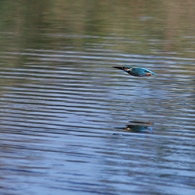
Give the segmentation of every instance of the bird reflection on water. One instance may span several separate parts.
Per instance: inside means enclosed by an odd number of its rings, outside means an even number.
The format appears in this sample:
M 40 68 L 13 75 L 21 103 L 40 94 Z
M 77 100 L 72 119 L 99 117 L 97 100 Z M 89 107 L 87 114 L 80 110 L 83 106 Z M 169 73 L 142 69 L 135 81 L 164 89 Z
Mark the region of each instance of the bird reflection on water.
M 134 121 L 129 121 L 129 123 L 123 128 L 118 128 L 116 129 L 121 129 L 129 132 L 142 133 L 152 133 L 153 129 L 152 125 L 154 124 L 151 122 Z
M 131 132 L 144 133 L 151 133 L 152 131 L 152 127 L 153 123 L 151 122 L 133 121 L 129 121 L 129 124 L 126 125 L 126 127 L 122 128 L 123 130 Z M 140 77 L 146 77 L 155 75 L 156 74 L 152 71 L 148 69 L 144 68 L 135 67 L 129 66 L 114 66 L 113 68 L 119 69 L 124 71 L 133 76 Z M 119 129 L 121 129 L 120 127 Z

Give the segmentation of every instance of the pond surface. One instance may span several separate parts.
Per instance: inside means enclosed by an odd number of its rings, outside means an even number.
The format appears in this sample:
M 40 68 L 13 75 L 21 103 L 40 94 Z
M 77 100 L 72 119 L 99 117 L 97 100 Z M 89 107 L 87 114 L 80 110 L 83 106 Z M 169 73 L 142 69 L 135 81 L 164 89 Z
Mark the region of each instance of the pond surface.
M 0 194 L 11 195 L 24 195 L 28 194 L 45 195 L 103 194 L 108 195 L 132 194 L 149 195 L 195 195 L 195 189 L 195 82 L 195 11 L 195 2 L 189 1 L 142 1 L 129 1 L 115 2 L 110 5 L 110 1 L 52 1 L 14 2 L 1 2 L 0 8 L 2 21 L 0 27 L 0 112 L 0 160 L 1 168 Z M 133 65 L 150 69 L 157 74 L 152 77 L 134 77 L 111 67 L 125 65 Z

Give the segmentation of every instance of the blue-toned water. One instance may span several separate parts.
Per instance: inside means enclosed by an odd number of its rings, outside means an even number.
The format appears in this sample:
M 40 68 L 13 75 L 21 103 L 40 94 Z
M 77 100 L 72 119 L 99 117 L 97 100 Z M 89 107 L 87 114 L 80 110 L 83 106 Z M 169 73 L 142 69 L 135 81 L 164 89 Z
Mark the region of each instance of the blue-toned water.
M 151 26 L 156 25 L 160 28 L 162 24 L 160 20 L 162 15 L 155 12 L 148 13 L 148 17 L 139 15 L 138 20 L 132 16 L 130 24 L 125 20 L 126 14 L 116 7 L 121 16 L 116 29 L 112 26 L 112 30 L 118 30 L 119 34 L 106 34 L 111 24 L 101 23 L 93 23 L 85 18 L 74 18 L 78 13 L 77 6 L 70 7 L 70 12 L 59 12 L 64 10 L 65 4 L 58 2 L 62 7 L 45 8 L 48 12 L 44 11 L 44 17 L 34 15 L 37 20 L 33 21 L 32 12 L 28 19 L 39 27 L 34 29 L 29 27 L 32 23 L 19 26 L 22 22 L 22 12 L 16 20 L 18 28 L 8 25 L 8 31 L 2 28 L 0 38 L 1 43 L 0 60 L 0 160 L 1 168 L 0 194 L 11 195 L 22 195 L 31 194 L 42 195 L 65 194 L 72 195 L 81 194 L 85 195 L 94 194 L 117 195 L 121 194 L 168 195 L 194 195 L 195 191 L 195 139 L 195 106 L 194 102 L 195 88 L 194 43 L 194 38 L 190 30 L 187 36 L 169 40 L 158 37 L 159 32 L 146 36 L 150 29 L 145 34 L 141 31 L 146 21 L 151 21 Z M 152 77 L 133 77 L 120 70 L 111 67 L 120 65 L 134 65 L 150 69 L 157 74 Z M 133 30 L 144 34 L 127 35 L 126 31 L 131 32 L 121 26 L 120 21 L 123 21 L 126 25 L 134 24 Z M 74 23 L 64 29 L 61 19 L 66 17 L 66 13 Z M 90 26 L 95 27 L 83 33 L 83 25 L 81 21 L 85 21 Z M 104 12 L 103 4 L 99 11 L 93 13 L 102 13 L 97 18 Z M 94 30 L 103 26 L 102 34 Z M 126 3 L 121 3 L 120 8 L 126 10 Z M 51 16 L 56 20 L 46 23 Z M 154 20 L 150 18 L 151 13 L 155 13 Z M 137 14 L 143 9 L 137 7 Z M 85 8 L 82 15 L 86 14 Z M 190 20 L 186 28 L 191 24 Z M 51 28 L 53 24 L 57 28 Z M 38 3 L 37 7 L 42 8 Z M 11 26 L 15 30 L 10 30 Z M 178 28 L 183 29 L 182 25 Z

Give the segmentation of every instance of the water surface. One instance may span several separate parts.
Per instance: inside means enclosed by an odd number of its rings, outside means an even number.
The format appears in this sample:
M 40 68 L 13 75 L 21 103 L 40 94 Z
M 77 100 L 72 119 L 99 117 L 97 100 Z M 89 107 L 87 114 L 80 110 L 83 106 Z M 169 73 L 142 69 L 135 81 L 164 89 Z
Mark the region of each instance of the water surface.
M 185 13 L 182 1 L 172 2 L 160 1 L 156 3 L 152 1 L 142 3 L 131 1 L 113 4 L 105 1 L 79 1 L 75 3 L 68 1 L 50 1 L 43 4 L 37 1 L 37 4 L 29 3 L 15 2 L 19 8 L 16 12 L 13 4 L 1 3 L 3 21 L 1 25 L 0 43 L 0 87 L 0 108 L 1 113 L 0 122 L 1 145 L 0 150 L 1 175 L 0 190 L 1 194 L 11 194 L 15 195 L 30 194 L 104 194 L 108 195 L 123 194 L 143 194 L 154 195 L 158 194 L 195 195 L 195 152 L 194 134 L 195 110 L 194 99 L 195 95 L 194 62 L 195 40 L 193 27 L 194 23 L 190 18 L 194 18 L 193 8 L 195 4 L 189 1 Z M 121 71 L 111 68 L 120 65 L 134 65 L 150 69 L 156 73 L 155 77 L 141 78 L 133 77 Z M 8 13 L 13 17 L 6 19 Z M 177 13 L 173 18 L 171 13 Z

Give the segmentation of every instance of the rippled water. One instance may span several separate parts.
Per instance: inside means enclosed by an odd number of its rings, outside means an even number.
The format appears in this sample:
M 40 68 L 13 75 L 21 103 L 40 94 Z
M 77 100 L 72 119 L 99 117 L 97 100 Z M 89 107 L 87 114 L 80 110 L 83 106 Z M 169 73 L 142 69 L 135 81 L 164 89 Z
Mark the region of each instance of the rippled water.
M 19 68 L 1 68 L 1 78 L 4 82 L 1 93 L 1 191 L 13 194 L 61 194 L 65 193 L 70 194 L 140 194 L 193 194 L 195 181 L 194 172 L 195 147 L 194 140 L 194 74 L 191 63 L 195 59 L 175 58 L 153 56 L 117 54 L 112 51 L 101 51 L 96 50 L 83 52 L 40 50 L 28 50 L 23 53 L 5 53 L 10 56 L 21 55 L 33 61 Z M 156 77 L 144 78 L 138 78 L 130 76 L 119 70 L 112 69 L 112 65 L 127 64 L 134 64 L 135 62 L 141 66 L 149 68 L 157 73 Z M 141 131 L 144 129 L 135 127 L 146 127 L 147 131 Z M 129 128 L 125 128 L 129 124 L 135 124 Z
M 81 194 L 85 195 L 94 194 L 117 195 L 121 194 L 168 195 L 195 195 L 195 126 L 195 93 L 194 38 L 190 25 L 185 28 L 189 30 L 185 37 L 171 39 L 172 31 L 168 32 L 167 40 L 163 40 L 159 31 L 149 35 L 151 25 L 155 31 L 160 29 L 162 14 L 155 16 L 157 7 L 153 12 L 154 16 L 143 15 L 143 7 L 137 8 L 136 17 L 130 20 L 125 13 L 118 13 L 121 17 L 119 21 L 113 20 L 118 25 L 115 29 L 110 23 L 100 23 L 104 19 L 99 19 L 95 22 L 82 18 L 90 28 L 84 34 L 82 22 L 74 15 L 79 11 L 75 8 L 69 8 L 70 12 L 59 12 L 60 6 L 52 8 L 49 13 L 47 5 L 45 1 L 43 16 L 29 13 L 29 20 L 24 29 L 19 28 L 23 20 L 17 17 L 17 28 L 8 32 L 4 30 L 0 33 L 0 112 L 0 161 L 1 165 L 0 186 L 0 194 L 11 195 L 22 195 L 31 194 L 42 195 L 65 194 L 72 195 Z M 111 67 L 121 65 L 134 65 L 150 69 L 155 72 L 155 76 L 146 78 L 133 77 L 120 70 Z M 66 14 L 70 17 L 65 25 L 66 31 L 62 27 Z M 99 11 L 95 9 L 93 13 L 106 13 L 103 5 Z M 56 12 L 58 17 L 50 21 L 50 16 Z M 121 5 L 126 10 L 126 4 L 116 5 L 116 13 Z M 144 34 L 140 34 L 143 26 L 148 27 Z M 133 24 L 131 29 L 123 28 L 123 24 L 127 26 Z M 104 35 L 110 28 L 113 34 Z M 5 27 L 10 28 L 9 17 Z M 82 8 L 91 10 L 90 5 Z M 180 32 L 179 28 L 174 26 L 175 31 Z M 125 34 L 135 32 L 134 36 Z M 137 23 L 137 16 L 142 23 Z M 33 24 L 39 28 L 32 28 Z M 55 25 L 54 29 L 48 25 Z M 168 20 L 169 27 L 172 23 Z M 95 31 L 101 27 L 101 31 Z

